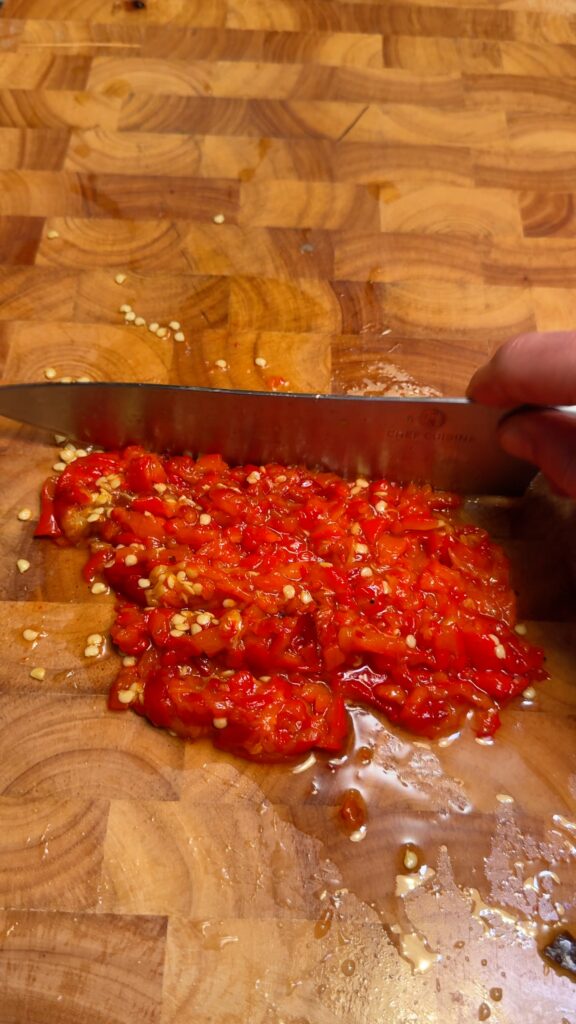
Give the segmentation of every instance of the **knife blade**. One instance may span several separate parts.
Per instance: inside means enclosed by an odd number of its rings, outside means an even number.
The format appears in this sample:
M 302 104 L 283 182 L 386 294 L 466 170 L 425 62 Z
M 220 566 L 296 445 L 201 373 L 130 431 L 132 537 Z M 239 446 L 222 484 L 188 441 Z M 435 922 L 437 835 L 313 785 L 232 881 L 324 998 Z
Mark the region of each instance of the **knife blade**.
M 81 443 L 113 448 L 139 443 L 155 451 L 219 452 L 229 463 L 298 463 L 339 473 L 345 476 L 388 477 L 399 482 L 429 482 L 433 487 L 466 493 L 514 495 L 522 493 L 536 472 L 535 467 L 503 453 L 497 441 L 497 424 L 509 411 L 486 408 L 463 399 L 361 397 L 259 392 L 134 383 L 14 384 L 0 387 L 0 415 L 65 435 Z

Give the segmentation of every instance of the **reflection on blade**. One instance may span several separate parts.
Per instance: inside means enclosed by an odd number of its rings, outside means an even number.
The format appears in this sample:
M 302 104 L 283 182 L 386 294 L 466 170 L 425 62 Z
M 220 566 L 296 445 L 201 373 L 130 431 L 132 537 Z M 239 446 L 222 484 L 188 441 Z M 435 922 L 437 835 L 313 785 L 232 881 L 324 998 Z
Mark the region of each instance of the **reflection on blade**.
M 521 494 L 534 474 L 534 468 L 503 453 L 497 442 L 497 425 L 504 411 L 484 408 L 461 399 L 389 398 L 258 393 L 160 385 L 93 383 L 16 385 L 0 388 L 0 414 L 65 434 L 82 442 L 113 448 L 136 442 L 156 450 L 204 452 L 218 452 L 230 462 L 262 464 L 266 462 L 299 463 L 338 472 L 346 476 L 387 476 L 401 482 L 428 482 L 436 487 L 470 493 Z

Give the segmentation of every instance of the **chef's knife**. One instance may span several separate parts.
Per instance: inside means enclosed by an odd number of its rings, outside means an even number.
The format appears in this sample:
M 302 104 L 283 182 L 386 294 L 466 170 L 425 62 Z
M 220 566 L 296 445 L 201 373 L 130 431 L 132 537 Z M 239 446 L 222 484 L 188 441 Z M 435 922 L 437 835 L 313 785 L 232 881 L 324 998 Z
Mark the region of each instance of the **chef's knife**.
M 135 442 L 157 451 L 219 452 L 230 463 L 299 463 L 352 476 L 386 476 L 400 482 L 427 482 L 438 488 L 478 494 L 521 494 L 535 473 L 535 467 L 504 454 L 497 441 L 497 425 L 506 411 L 487 408 L 461 399 L 360 397 L 256 392 L 131 383 L 51 383 L 0 386 L 0 415 L 57 432 L 82 443 L 114 448 Z

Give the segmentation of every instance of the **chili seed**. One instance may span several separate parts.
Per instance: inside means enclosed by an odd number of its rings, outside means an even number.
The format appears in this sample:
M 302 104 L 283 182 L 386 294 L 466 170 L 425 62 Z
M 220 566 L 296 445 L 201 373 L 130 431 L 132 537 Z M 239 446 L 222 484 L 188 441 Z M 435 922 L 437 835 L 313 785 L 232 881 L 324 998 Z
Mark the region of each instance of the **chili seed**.
M 405 868 L 409 871 L 413 871 L 418 865 L 418 857 L 415 851 L 407 849 L 404 855 L 403 862 Z

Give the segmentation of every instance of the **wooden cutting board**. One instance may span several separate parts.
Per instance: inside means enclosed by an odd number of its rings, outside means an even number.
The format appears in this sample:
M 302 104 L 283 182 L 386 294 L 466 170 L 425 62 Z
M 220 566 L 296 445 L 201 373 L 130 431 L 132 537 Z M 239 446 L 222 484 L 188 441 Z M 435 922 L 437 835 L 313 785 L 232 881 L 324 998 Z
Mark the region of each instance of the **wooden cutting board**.
M 496 344 L 519 331 L 571 328 L 575 322 L 576 28 L 574 0 L 461 1 L 338 2 L 334 0 L 148 0 L 139 8 L 119 0 L 7 0 L 0 26 L 0 364 L 2 382 L 74 377 L 356 393 L 457 393 Z M 78 576 L 82 554 L 31 540 L 40 485 L 58 455 L 52 440 L 4 421 L 0 427 L 1 487 L 0 858 L 0 1024 L 469 1024 L 576 1024 L 576 987 L 539 958 L 543 924 L 576 923 L 576 619 L 568 547 L 576 533 L 572 511 L 536 494 L 526 503 L 484 503 L 475 511 L 510 551 L 528 636 L 546 647 L 551 678 L 532 699 L 509 709 L 493 746 L 480 745 L 466 732 L 449 744 L 419 743 L 355 708 L 349 750 L 331 762 L 321 758 L 301 771 L 256 766 L 216 753 L 208 743 L 186 745 L 135 717 L 106 711 L 106 692 L 119 664 L 113 649 L 93 660 L 83 657 L 86 635 L 110 629 L 112 601 L 91 595 Z M 365 839 L 353 843 L 338 822 L 338 805 L 350 787 L 365 794 L 369 816 Z M 407 892 L 406 843 L 418 855 L 422 884 Z M 152 322 L 182 324 L 183 342 L 147 330 Z M 122 306 L 128 303 L 145 325 L 125 323 Z M 21 637 L 24 627 L 41 633 L 33 646 Z M 29 677 L 34 666 L 47 669 L 43 682 Z M 34 511 L 29 523 L 16 518 L 24 506 Z M 18 573 L 17 558 L 30 560 L 29 572 Z

